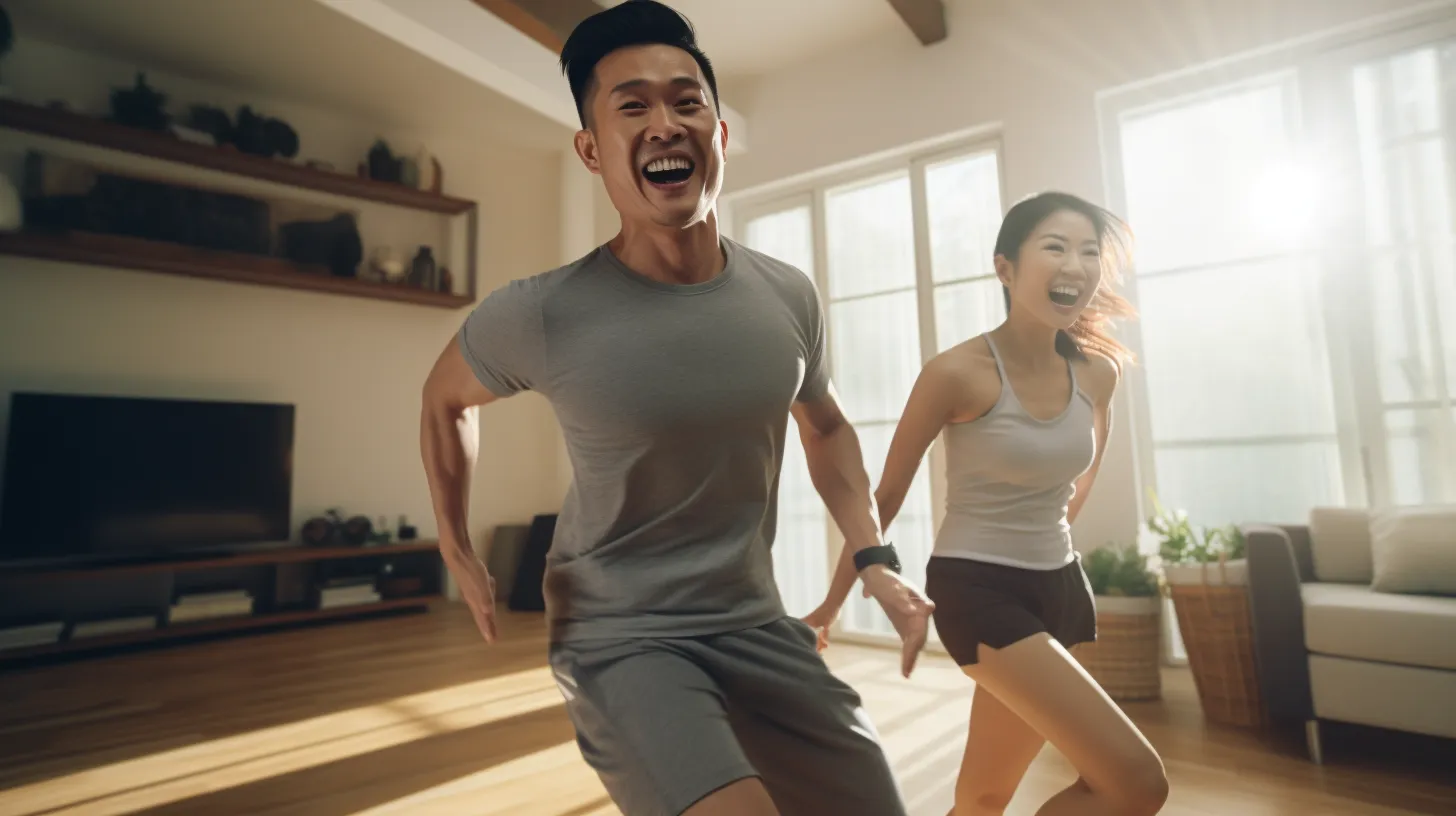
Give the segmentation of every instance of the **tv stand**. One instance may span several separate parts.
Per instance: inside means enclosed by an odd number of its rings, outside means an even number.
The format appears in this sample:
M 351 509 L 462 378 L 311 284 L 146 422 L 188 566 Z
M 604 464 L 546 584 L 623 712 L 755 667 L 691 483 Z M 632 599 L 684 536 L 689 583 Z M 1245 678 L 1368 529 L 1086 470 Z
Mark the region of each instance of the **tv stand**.
M 0 667 L 61 655 L 105 652 L 226 635 L 253 633 L 318 622 L 354 619 L 390 612 L 426 610 L 443 597 L 443 567 L 436 540 L 420 540 L 372 546 L 313 547 L 294 546 L 200 554 L 196 557 L 144 559 L 102 564 L 46 565 L 0 565 L 0 618 L 65 621 L 65 629 L 59 641 L 17 648 L 0 648 Z M 169 622 L 168 610 L 179 595 L 218 589 L 245 589 L 252 598 L 251 613 L 184 622 Z M 319 586 L 331 576 L 351 574 L 374 585 L 380 596 L 377 600 L 340 606 L 321 604 Z M 149 629 L 73 638 L 77 622 L 138 614 L 157 616 L 157 624 Z M 387 564 L 393 569 L 390 574 L 368 582 L 369 576 L 379 576 Z

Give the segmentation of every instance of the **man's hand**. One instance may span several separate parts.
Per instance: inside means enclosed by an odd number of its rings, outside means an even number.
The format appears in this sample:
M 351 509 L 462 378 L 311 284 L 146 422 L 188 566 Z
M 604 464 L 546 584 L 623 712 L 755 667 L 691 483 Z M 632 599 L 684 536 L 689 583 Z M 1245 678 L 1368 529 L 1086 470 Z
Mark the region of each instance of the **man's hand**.
M 936 607 L 921 590 L 884 565 L 874 565 L 861 572 L 865 597 L 872 597 L 879 603 L 902 640 L 902 673 L 907 679 L 912 673 L 920 652 L 927 641 L 931 614 Z
M 471 610 L 478 628 L 488 644 L 493 644 L 497 638 L 495 611 L 495 581 L 489 574 L 485 564 L 472 553 L 447 559 L 447 565 L 459 588 L 463 598 Z

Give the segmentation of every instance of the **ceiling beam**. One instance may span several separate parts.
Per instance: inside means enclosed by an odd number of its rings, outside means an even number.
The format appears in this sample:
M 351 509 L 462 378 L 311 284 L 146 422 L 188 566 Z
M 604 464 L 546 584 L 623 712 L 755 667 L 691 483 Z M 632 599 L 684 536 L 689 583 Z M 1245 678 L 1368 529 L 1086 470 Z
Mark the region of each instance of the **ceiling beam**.
M 577 24 L 591 15 L 603 10 L 603 6 L 592 0 L 473 0 L 477 5 L 488 11 L 556 54 L 560 54 L 565 41 Z
M 944 5 L 942 0 L 887 0 L 921 43 L 927 46 L 944 40 L 948 35 Z

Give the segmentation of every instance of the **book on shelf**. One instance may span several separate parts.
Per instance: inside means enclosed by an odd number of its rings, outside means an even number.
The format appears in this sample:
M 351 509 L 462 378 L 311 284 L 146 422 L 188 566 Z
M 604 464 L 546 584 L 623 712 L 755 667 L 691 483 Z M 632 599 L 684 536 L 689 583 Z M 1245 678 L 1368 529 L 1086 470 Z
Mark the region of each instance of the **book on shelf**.
M 152 630 L 158 626 L 158 614 L 152 613 L 113 617 L 109 618 L 78 621 L 73 625 L 70 638 L 77 639 Z
M 319 587 L 319 608 L 324 609 L 361 604 L 376 603 L 381 600 L 381 596 L 371 582 L 351 585 Z
M 254 607 L 254 600 L 244 589 L 217 592 L 197 593 L 182 596 L 168 609 L 168 622 L 179 623 L 252 614 Z
M 251 599 L 249 593 L 243 589 L 222 590 L 193 592 L 179 596 L 176 603 L 180 605 L 206 605 L 220 603 L 234 603 Z
M 0 650 L 23 648 L 51 644 L 59 641 L 65 629 L 65 621 L 41 621 L 29 623 L 17 623 L 0 627 Z

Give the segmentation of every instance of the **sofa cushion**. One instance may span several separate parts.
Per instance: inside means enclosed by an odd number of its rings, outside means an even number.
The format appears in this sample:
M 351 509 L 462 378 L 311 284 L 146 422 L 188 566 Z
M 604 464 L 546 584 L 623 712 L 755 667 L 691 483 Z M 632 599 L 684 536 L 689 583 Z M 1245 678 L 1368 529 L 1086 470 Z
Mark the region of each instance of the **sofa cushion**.
M 1415 666 L 1456 670 L 1456 598 L 1382 593 L 1363 585 L 1324 583 L 1307 583 L 1302 586 L 1306 648 L 1313 653 Z
M 1380 592 L 1437 594 L 1456 596 L 1456 505 L 1384 508 L 1372 514 L 1370 523 L 1372 556 L 1374 569 L 1372 587 Z
M 1323 582 L 1368 583 L 1373 579 L 1370 521 L 1369 511 L 1362 508 L 1314 508 L 1309 515 L 1309 528 L 1312 560 L 1316 580 Z
M 1310 689 L 1316 717 L 1456 739 L 1456 672 L 1315 655 L 1309 657 Z

